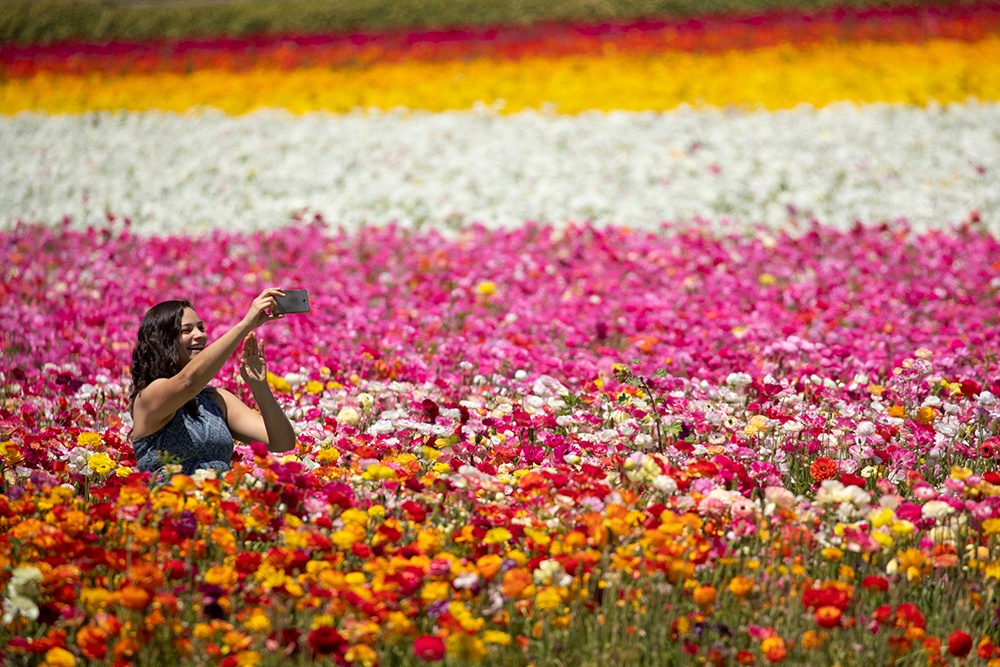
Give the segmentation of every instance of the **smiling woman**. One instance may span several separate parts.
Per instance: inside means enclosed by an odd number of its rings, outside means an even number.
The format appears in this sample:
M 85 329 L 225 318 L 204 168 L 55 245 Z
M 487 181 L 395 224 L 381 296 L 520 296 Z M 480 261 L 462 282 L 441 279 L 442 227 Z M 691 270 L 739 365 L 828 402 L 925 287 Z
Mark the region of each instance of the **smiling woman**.
M 234 447 L 234 438 L 247 442 L 263 442 L 273 451 L 289 451 L 295 444 L 294 430 L 273 396 L 267 383 L 265 361 L 253 329 L 284 316 L 276 313 L 276 297 L 284 294 L 278 289 L 268 288 L 254 300 L 245 318 L 208 347 L 205 326 L 187 300 L 172 300 L 155 305 L 143 316 L 132 358 L 133 387 L 129 402 L 134 421 L 132 440 L 139 470 L 152 473 L 154 481 L 165 481 L 162 470 L 167 463 L 180 463 L 182 473 L 190 475 L 201 468 L 227 472 Z M 207 386 L 241 342 L 244 342 L 240 363 L 241 376 L 250 388 L 261 412 L 254 411 L 228 390 Z

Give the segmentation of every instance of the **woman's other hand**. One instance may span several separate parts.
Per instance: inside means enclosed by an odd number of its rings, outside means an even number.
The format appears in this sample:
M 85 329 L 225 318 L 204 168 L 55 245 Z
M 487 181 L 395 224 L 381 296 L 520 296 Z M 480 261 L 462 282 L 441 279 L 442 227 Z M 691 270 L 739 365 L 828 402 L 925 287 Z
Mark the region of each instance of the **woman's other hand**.
M 254 329 L 269 321 L 284 318 L 284 315 L 277 312 L 277 302 L 275 297 L 280 296 L 285 296 L 284 292 L 277 288 L 268 288 L 263 291 L 252 303 L 248 312 L 244 319 Z
M 264 383 L 267 381 L 267 376 L 266 363 L 262 348 L 255 333 L 251 332 L 244 343 L 240 360 L 239 366 L 242 379 L 249 385 Z

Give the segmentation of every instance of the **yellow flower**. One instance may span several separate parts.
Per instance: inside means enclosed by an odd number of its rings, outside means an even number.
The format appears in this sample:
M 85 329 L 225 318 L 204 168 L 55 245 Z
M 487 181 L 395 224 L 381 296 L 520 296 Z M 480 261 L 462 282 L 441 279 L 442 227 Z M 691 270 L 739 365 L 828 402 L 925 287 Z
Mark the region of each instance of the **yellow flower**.
M 316 460 L 322 463 L 333 463 L 339 460 L 341 456 L 340 452 L 335 447 L 326 447 L 319 451 L 315 456 Z
M 490 281 L 484 281 L 477 284 L 476 290 L 481 294 L 487 296 L 491 295 L 495 293 L 496 287 L 494 283 Z
M 824 558 L 828 561 L 837 561 L 841 560 L 843 556 L 843 552 L 841 549 L 834 547 L 825 547 L 821 552 Z
M 511 644 L 512 640 L 508 633 L 492 630 L 485 630 L 482 638 L 485 644 L 494 644 L 504 646 L 508 646 Z
M 322 383 L 318 381 L 312 380 L 307 383 L 305 387 L 305 391 L 307 394 L 314 395 L 320 394 L 323 391 L 324 387 Z
M 986 535 L 991 535 L 1000 534 L 1000 518 L 991 518 L 983 521 L 982 524 L 982 529 Z
M 102 475 L 111 471 L 116 465 L 114 461 L 107 455 L 102 452 L 98 452 L 90 456 L 88 460 L 88 467 Z
M 443 581 L 433 581 L 425 584 L 421 591 L 421 597 L 424 601 L 429 603 L 443 600 L 449 597 L 451 589 L 450 583 Z
M 536 594 L 535 605 L 538 609 L 547 610 L 557 608 L 561 603 L 561 597 L 558 591 L 553 587 L 546 587 Z
M 512 538 L 511 534 L 505 527 L 495 527 L 488 531 L 483 541 L 485 544 L 492 545 L 500 544 L 506 542 Z
M 93 449 L 101 445 L 102 439 L 99 434 L 92 432 L 81 432 L 77 438 L 77 445 L 89 449 Z
M 46 652 L 45 657 L 46 663 L 51 667 L 75 667 L 76 661 L 72 653 L 61 647 L 53 647 Z
M 255 667 L 261 661 L 262 657 L 260 653 L 256 651 L 243 651 L 236 655 L 238 667 Z
M 244 628 L 248 631 L 254 633 L 267 633 L 271 628 L 271 624 L 269 618 L 262 610 L 258 608 L 253 611 L 248 619 L 244 623 Z
M 963 480 L 973 474 L 972 470 L 968 468 L 956 465 L 951 466 L 950 476 L 957 480 Z

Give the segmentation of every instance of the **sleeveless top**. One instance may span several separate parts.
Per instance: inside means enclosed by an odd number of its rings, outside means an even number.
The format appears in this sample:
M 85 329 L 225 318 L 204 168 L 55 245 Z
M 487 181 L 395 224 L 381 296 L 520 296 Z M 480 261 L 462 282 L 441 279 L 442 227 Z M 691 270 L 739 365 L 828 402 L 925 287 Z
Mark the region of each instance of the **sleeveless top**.
M 214 469 L 221 473 L 230 470 L 230 461 L 234 451 L 234 442 L 221 409 L 204 389 L 197 397 L 200 409 L 198 418 L 191 416 L 185 406 L 178 409 L 170 422 L 155 433 L 133 440 L 133 447 L 139 470 L 156 472 L 150 483 L 163 483 L 168 481 L 160 471 L 166 463 L 181 463 L 183 474 L 191 475 L 198 469 Z

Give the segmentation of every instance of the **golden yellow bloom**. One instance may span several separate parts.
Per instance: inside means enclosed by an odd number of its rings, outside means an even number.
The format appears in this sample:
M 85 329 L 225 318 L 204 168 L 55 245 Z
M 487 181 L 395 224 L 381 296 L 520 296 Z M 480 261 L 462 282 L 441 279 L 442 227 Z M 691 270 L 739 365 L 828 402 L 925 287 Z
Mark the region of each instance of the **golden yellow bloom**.
M 535 605 L 538 609 L 545 610 L 556 609 L 561 603 L 561 596 L 556 588 L 550 586 L 539 591 L 535 599 Z
M 988 535 L 1000 534 L 1000 518 L 991 518 L 983 521 L 982 526 L 983 532 Z
M 485 630 L 482 638 L 485 644 L 494 644 L 504 646 L 508 646 L 512 643 L 512 639 L 508 633 L 492 630 Z
M 476 290 L 481 294 L 487 296 L 494 294 L 496 290 L 495 284 L 491 281 L 484 281 L 477 284 Z
M 972 470 L 968 468 L 956 465 L 951 466 L 950 476 L 957 480 L 963 480 L 973 474 Z
M 449 597 L 451 589 L 451 585 L 446 581 L 432 581 L 425 584 L 421 591 L 421 597 L 424 601 L 429 603 L 443 600 Z
M 828 561 L 840 561 L 843 557 L 843 552 L 841 549 L 834 547 L 825 547 L 821 552 L 824 558 Z
M 102 439 L 99 434 L 92 432 L 81 432 L 77 438 L 77 445 L 89 449 L 93 449 L 101 445 Z
M 111 471 L 116 465 L 114 461 L 106 454 L 99 452 L 90 456 L 88 460 L 88 467 L 102 475 Z
M 46 652 L 45 657 L 46 663 L 51 667 L 75 667 L 76 661 L 72 653 L 61 647 L 53 647 Z
M 496 527 L 489 530 L 483 541 L 486 544 L 492 545 L 504 543 L 511 539 L 512 535 L 505 527 Z

